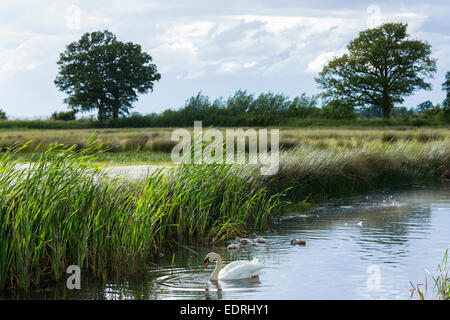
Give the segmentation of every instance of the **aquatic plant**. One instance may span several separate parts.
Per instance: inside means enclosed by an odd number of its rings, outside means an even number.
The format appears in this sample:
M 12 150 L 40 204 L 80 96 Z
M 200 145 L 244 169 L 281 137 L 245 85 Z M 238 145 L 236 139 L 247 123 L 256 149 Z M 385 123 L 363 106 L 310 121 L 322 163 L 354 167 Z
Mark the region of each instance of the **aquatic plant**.
M 450 300 L 450 283 L 449 266 L 447 266 L 448 254 L 448 248 L 445 253 L 441 264 L 438 265 L 437 270 L 437 275 L 433 275 L 433 274 L 427 271 L 430 275 L 434 283 L 433 289 L 436 289 L 435 295 L 431 298 L 435 298 L 443 300 Z M 425 300 L 428 290 L 428 280 L 425 274 L 425 280 L 423 284 L 417 284 L 415 285 L 410 281 L 412 287 L 411 292 L 411 298 L 416 291 L 420 300 Z

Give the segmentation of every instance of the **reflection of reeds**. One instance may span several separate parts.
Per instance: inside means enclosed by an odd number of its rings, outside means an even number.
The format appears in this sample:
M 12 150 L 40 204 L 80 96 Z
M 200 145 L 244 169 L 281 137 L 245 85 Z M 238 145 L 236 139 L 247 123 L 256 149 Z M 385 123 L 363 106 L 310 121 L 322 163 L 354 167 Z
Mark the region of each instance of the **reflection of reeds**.
M 193 240 L 216 241 L 238 234 L 248 227 L 264 227 L 279 201 L 279 195 L 269 196 L 249 171 L 225 165 L 182 165 L 173 176 L 156 170 L 144 183 L 126 183 L 118 179 L 108 179 L 93 163 L 102 145 L 89 143 L 85 149 L 78 150 L 74 147 L 64 150 L 56 146 L 48 147 L 36 157 L 26 170 L 17 169 L 18 160 L 13 160 L 14 151 L 8 149 L 0 159 L 0 290 L 32 287 L 44 280 L 61 280 L 68 265 L 74 264 L 97 277 L 120 276 L 141 270 L 148 255 L 167 243 L 175 242 L 186 243 Z

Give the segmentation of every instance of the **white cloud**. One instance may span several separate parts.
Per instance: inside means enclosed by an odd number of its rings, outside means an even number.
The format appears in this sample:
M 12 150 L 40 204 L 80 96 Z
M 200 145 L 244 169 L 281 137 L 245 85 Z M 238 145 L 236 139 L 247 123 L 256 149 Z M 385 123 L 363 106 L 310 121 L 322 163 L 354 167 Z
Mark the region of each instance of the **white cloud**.
M 226 73 L 230 73 L 240 68 L 240 65 L 236 62 L 225 62 L 221 63 L 219 68 L 218 71 L 219 74 Z
M 320 54 L 313 60 L 309 62 L 307 67 L 305 71 L 308 72 L 312 73 L 316 73 L 322 70 L 323 67 L 327 62 L 336 57 L 342 56 L 346 51 L 346 50 L 347 49 L 343 48 L 341 49 L 336 51 L 332 51 L 326 52 Z
M 248 62 L 244 63 L 244 68 L 249 69 L 247 68 L 251 68 L 257 65 L 258 63 L 255 61 L 251 62 Z

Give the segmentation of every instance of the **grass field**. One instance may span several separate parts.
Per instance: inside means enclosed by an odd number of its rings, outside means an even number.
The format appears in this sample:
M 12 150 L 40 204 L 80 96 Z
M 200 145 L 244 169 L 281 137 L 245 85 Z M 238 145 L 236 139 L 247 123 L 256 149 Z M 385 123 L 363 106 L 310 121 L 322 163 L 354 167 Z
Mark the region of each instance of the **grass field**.
M 101 157 L 100 161 L 122 164 L 127 163 L 143 164 L 148 163 L 165 163 L 170 162 L 170 152 L 175 144 L 170 138 L 173 128 L 149 128 L 147 129 L 101 129 L 97 130 L 89 129 L 57 130 L 8 130 L 0 131 L 0 149 L 29 142 L 29 147 L 25 151 L 30 154 L 37 148 L 41 148 L 54 143 L 60 143 L 67 147 L 74 145 L 78 148 L 83 148 L 91 135 L 95 133 L 98 140 L 104 143 L 110 150 Z M 280 128 L 280 148 L 285 149 L 290 149 L 294 147 L 308 145 L 315 149 L 346 149 L 360 148 L 380 150 L 387 144 L 398 143 L 426 143 L 436 141 L 450 143 L 450 130 L 446 128 L 412 128 L 408 127 L 380 128 L 345 128 L 338 127 L 334 128 L 295 128 Z M 192 127 L 187 129 L 192 131 Z

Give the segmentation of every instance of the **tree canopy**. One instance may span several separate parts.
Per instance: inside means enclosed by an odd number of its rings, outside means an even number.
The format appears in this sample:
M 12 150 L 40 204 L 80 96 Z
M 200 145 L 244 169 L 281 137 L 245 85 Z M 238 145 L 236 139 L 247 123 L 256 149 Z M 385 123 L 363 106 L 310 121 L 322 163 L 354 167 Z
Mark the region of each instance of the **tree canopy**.
M 61 54 L 58 62 L 59 72 L 54 83 L 61 90 L 69 95 L 64 101 L 75 111 L 85 112 L 97 109 L 99 121 L 111 118 L 116 119 L 121 115 L 128 114 L 133 104 L 138 98 L 138 94 L 143 94 L 153 90 L 154 82 L 159 80 L 161 76 L 157 71 L 156 65 L 151 63 L 153 58 L 147 53 L 143 51 L 140 45 L 129 42 L 125 43 L 118 41 L 113 33 L 106 30 L 83 34 L 81 39 L 66 46 L 66 50 Z
M 381 107 L 384 120 L 389 118 L 395 103 L 402 103 L 405 96 L 411 95 L 415 90 L 421 89 L 430 90 L 432 85 L 425 80 L 436 72 L 436 60 L 431 57 L 431 46 L 426 42 L 410 39 L 407 30 L 407 24 L 399 23 L 387 23 L 378 27 L 361 31 L 359 35 L 347 45 L 347 53 L 330 61 L 323 69 L 315 80 L 324 91 L 323 97 L 332 101 L 336 100 L 353 107 L 358 106 L 365 107 L 373 105 Z

